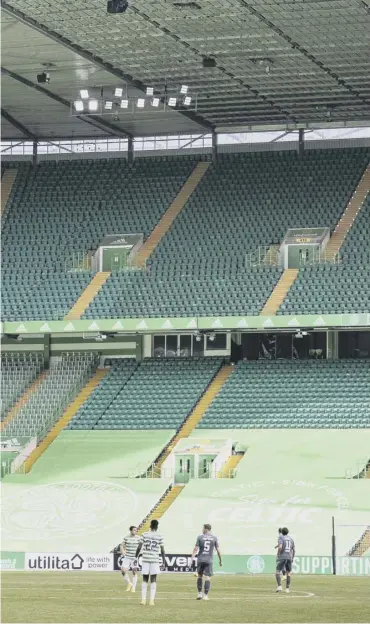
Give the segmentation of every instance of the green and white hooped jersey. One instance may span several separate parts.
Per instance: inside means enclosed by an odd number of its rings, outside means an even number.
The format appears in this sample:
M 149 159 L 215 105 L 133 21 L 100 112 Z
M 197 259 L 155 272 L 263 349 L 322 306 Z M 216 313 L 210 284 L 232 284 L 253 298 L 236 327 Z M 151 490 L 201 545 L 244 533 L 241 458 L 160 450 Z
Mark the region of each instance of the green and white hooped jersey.
M 161 547 L 163 544 L 163 537 L 155 531 L 148 531 L 143 534 L 142 558 L 142 562 L 149 563 L 160 563 Z
M 125 549 L 125 557 L 129 559 L 135 559 L 136 555 L 136 552 L 139 545 L 142 541 L 142 537 L 138 535 L 133 536 L 130 534 L 123 539 L 123 545 Z

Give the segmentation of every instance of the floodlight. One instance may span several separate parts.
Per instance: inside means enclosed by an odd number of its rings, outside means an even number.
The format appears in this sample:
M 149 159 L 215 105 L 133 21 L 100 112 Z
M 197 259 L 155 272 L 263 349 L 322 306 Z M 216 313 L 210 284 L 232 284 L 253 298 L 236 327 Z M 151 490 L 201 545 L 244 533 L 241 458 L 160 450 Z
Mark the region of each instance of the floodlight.
M 214 341 L 215 339 L 215 333 L 213 332 L 209 334 L 209 339 L 210 341 Z
M 146 90 L 146 95 L 151 96 L 153 96 L 154 92 L 154 88 L 152 87 L 147 87 Z
M 185 97 L 183 102 L 185 106 L 190 106 L 192 98 L 189 96 L 187 96 Z
M 188 90 L 188 86 L 186 85 L 182 85 L 180 91 L 180 93 L 185 95 L 186 93 L 187 95 Z
M 145 104 L 145 99 L 143 98 L 138 98 L 137 103 L 137 107 L 140 108 L 144 108 Z
M 82 100 L 76 100 L 74 103 L 75 110 L 79 112 L 82 112 L 84 109 L 84 104 Z
M 88 99 L 89 97 L 89 91 L 86 89 L 81 89 L 80 91 L 80 95 L 81 99 Z
M 168 105 L 172 107 L 175 107 L 176 105 L 176 101 L 177 103 L 176 97 L 169 97 L 168 101 Z
M 121 108 L 127 109 L 128 107 L 128 99 L 122 99 L 120 104 Z
M 107 100 L 106 102 L 105 100 L 104 108 L 107 110 L 112 110 L 113 106 L 113 102 L 109 100 Z
M 154 97 L 151 103 L 153 107 L 158 107 L 160 102 L 160 98 L 156 97 Z
M 95 338 L 95 341 L 97 341 L 101 342 L 107 339 L 107 335 L 103 333 L 98 333 Z
M 117 97 L 122 97 L 123 93 L 123 88 L 119 87 L 116 87 L 114 92 L 114 96 Z
M 98 104 L 99 106 L 98 100 L 94 99 L 90 99 L 92 100 L 89 100 L 88 105 L 90 111 L 97 111 L 98 109 Z

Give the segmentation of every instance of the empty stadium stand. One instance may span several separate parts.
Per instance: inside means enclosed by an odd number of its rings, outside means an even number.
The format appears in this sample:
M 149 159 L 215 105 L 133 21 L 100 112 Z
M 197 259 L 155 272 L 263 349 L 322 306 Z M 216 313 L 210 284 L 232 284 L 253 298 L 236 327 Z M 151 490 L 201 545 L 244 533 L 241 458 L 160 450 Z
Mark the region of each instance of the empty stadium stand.
M 96 355 L 92 353 L 71 353 L 51 361 L 50 369 L 45 373 L 41 382 L 25 403 L 20 408 L 13 419 L 5 424 L 3 435 L 9 437 L 23 436 L 30 437 L 43 435 L 56 421 L 70 402 L 78 393 L 94 370 L 97 364 Z
M 203 429 L 246 428 L 370 428 L 370 362 L 366 360 L 315 361 L 273 361 L 260 360 L 255 362 L 241 362 L 235 367 L 235 371 L 216 397 L 198 427 Z
M 288 294 L 281 306 L 277 314 L 298 314 L 353 313 L 370 312 L 370 196 L 368 196 L 345 241 L 341 250 L 342 261 L 340 265 L 326 263 L 302 268 Z
M 175 197 L 197 162 L 195 158 L 185 156 L 164 158 L 140 158 L 130 167 L 125 159 L 48 162 L 40 163 L 35 171 L 27 163 L 18 166 L 18 174 L 5 210 L 3 221 L 2 243 L 3 249 L 2 272 L 3 304 L 2 317 L 8 320 L 56 319 L 64 317 L 90 282 L 93 275 L 87 271 L 66 272 L 66 263 L 75 252 L 85 252 L 96 247 L 106 234 L 127 233 L 143 233 L 147 237 Z
M 43 364 L 42 355 L 38 353 L 16 352 L 9 353 L 3 352 L 1 358 L 1 419 L 2 421 L 8 412 L 42 370 Z
M 72 419 L 80 408 L 87 400 L 95 389 L 104 378 L 109 371 L 106 369 L 97 369 L 74 399 L 69 404 L 59 419 L 55 423 L 40 442 L 33 450 L 24 463 L 23 469 L 27 472 L 30 471 L 34 464 Z
M 210 167 L 203 180 L 152 255 L 147 273 L 138 274 L 114 273 L 84 314 L 86 318 L 108 317 L 173 316 L 247 314 L 254 315 L 259 314 L 280 277 L 281 270 L 273 266 L 247 268 L 247 255 L 259 247 L 279 243 L 289 227 L 335 227 L 366 167 L 370 153 L 366 148 L 352 149 L 309 151 L 301 158 L 294 152 L 263 153 L 220 155 L 217 166 Z
M 69 429 L 178 429 L 199 399 L 221 366 L 222 358 L 205 358 L 197 360 L 176 359 L 160 360 L 145 360 L 139 366 L 135 362 L 123 361 L 114 365 L 110 372 L 68 425 Z
M 137 366 L 136 360 L 128 359 L 122 359 L 113 361 L 108 374 L 100 383 L 87 400 L 80 408 L 72 419 L 68 424 L 68 428 L 73 429 L 93 429 L 123 390 L 126 384 L 134 372 Z
M 7 168 L 4 172 L 1 179 L 1 216 L 5 211 L 6 205 L 9 198 L 11 194 L 12 190 L 17 174 L 17 168 L 16 167 L 12 168 Z
M 184 275 L 176 277 L 160 271 L 133 273 L 121 272 L 112 275 L 84 314 L 84 318 L 120 318 L 151 317 L 212 316 L 234 314 L 258 314 L 266 298 L 273 288 L 280 275 L 280 270 L 274 266 L 268 269 L 258 269 L 238 275 L 219 273 L 210 274 L 194 273 L 184 269 Z
M 232 366 L 229 364 L 224 364 L 217 372 L 192 410 L 182 424 L 168 446 L 165 448 L 157 459 L 153 468 L 156 472 L 156 474 L 160 474 L 160 470 L 163 463 L 180 439 L 188 437 L 200 422 L 206 411 L 229 377 L 232 371 Z
M 369 160 L 370 149 L 355 149 L 307 151 L 301 159 L 296 152 L 258 153 L 220 155 L 218 164 L 209 170 L 200 186 L 174 224 L 169 235 L 162 242 L 153 255 L 159 267 L 171 265 L 171 271 L 178 276 L 187 271 L 208 270 L 229 273 L 233 270 L 245 272 L 245 254 L 261 246 L 281 241 L 289 227 L 334 227 L 343 211 Z
M 246 256 L 260 246 L 279 243 L 289 227 L 335 226 L 368 162 L 370 151 L 366 148 L 347 149 L 307 151 L 301 159 L 292 151 L 220 155 L 218 164 L 210 166 L 201 182 L 154 251 L 146 273 L 118 272 L 111 276 L 85 312 L 85 317 L 119 317 L 248 314 L 259 314 L 280 276 L 278 267 L 246 268 Z M 5 211 L 3 229 L 3 317 L 7 320 L 55 319 L 65 317 L 92 280 L 93 274 L 85 270 L 68 271 L 68 262 L 73 254 L 95 249 L 104 236 L 110 233 L 141 232 L 148 236 L 172 202 L 196 165 L 196 157 L 138 158 L 131 169 L 124 159 L 41 163 L 35 171 L 25 164 L 20 165 Z

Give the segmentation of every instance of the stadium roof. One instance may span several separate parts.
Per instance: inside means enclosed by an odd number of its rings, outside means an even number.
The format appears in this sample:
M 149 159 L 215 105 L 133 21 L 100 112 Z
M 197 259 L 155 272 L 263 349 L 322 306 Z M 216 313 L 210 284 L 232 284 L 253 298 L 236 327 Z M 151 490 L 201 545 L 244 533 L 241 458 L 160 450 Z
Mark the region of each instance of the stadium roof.
M 324 122 L 337 126 L 370 124 L 370 0 L 129 0 L 129 8 L 124 14 L 108 15 L 106 0 L 10 0 L 2 3 L 2 139 L 122 136 L 141 136 L 204 132 L 304 126 L 317 127 Z M 197 95 L 197 111 L 180 110 L 121 112 L 117 115 L 70 116 L 70 105 L 81 87 L 106 86 L 127 83 L 129 97 L 139 97 L 148 85 L 162 92 L 165 81 L 169 85 L 187 84 Z M 36 75 L 44 70 L 51 74 L 50 84 L 37 84 Z M 203 57 L 214 58 L 216 67 L 203 67 Z

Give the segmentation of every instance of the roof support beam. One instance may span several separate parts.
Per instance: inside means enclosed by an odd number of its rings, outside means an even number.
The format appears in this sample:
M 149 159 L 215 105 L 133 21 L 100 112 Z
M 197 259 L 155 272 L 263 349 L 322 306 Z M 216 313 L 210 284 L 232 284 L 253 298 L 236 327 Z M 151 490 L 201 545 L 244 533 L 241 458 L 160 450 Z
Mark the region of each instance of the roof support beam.
M 70 102 L 52 91 L 41 86 L 1 66 L 1 73 L 26 86 L 34 90 L 55 101 L 59 104 L 70 109 Z M 127 138 L 131 136 L 131 135 L 117 126 L 106 121 L 95 115 L 77 115 L 76 118 L 97 128 L 113 136 Z
M 217 70 L 239 85 L 244 88 L 266 104 L 272 109 L 275 109 L 289 121 L 293 123 L 297 121 L 289 111 L 284 109 L 269 98 L 262 94 L 256 89 L 247 83 L 242 79 L 234 76 L 234 74 L 221 65 L 217 65 Z M 138 15 L 153 26 L 157 28 L 166 35 L 199 57 L 199 59 L 203 59 L 204 53 L 180 38 L 179 36 L 171 32 L 167 27 L 163 26 L 158 22 L 152 19 L 133 5 L 130 10 Z M 214 130 L 214 124 L 211 129 Z
M 89 52 L 80 46 L 72 42 L 58 33 L 49 29 L 49 28 L 33 19 L 17 9 L 2 1 L 1 6 L 3 11 L 40 33 L 46 36 L 55 42 L 58 43 L 103 70 L 123 81 L 128 85 L 145 93 L 147 88 L 140 80 L 136 80 L 133 76 L 124 72 L 118 68 Z M 195 123 L 209 130 L 213 130 L 213 125 L 195 112 L 175 109 L 180 114 L 186 117 Z
M 364 97 L 346 81 L 340 78 L 338 74 L 337 74 L 323 63 L 296 41 L 286 34 L 270 20 L 264 16 L 261 12 L 247 2 L 247 0 L 238 0 L 239 4 L 268 28 L 290 45 L 293 50 L 296 50 L 315 65 L 319 69 L 335 81 L 338 85 L 348 92 L 358 100 L 370 107 L 370 99 Z
M 25 139 L 35 140 L 38 138 L 29 130 L 20 122 L 4 109 L 2 107 L 1 109 L 1 117 L 2 117 L 23 134 Z

